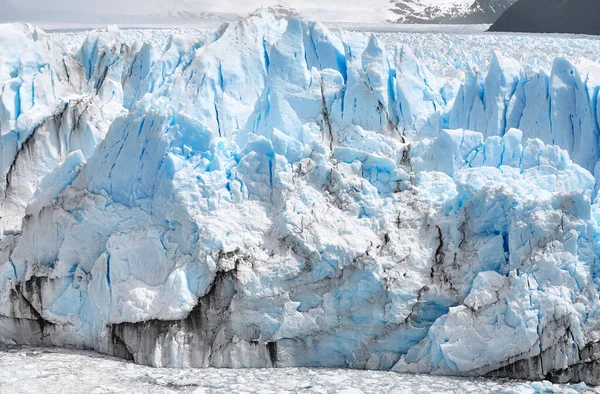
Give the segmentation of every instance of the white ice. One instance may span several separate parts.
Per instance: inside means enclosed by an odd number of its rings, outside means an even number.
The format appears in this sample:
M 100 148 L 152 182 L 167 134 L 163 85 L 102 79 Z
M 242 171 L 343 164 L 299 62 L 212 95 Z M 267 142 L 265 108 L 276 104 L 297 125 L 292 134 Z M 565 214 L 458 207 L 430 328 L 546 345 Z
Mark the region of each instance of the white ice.
M 561 393 L 566 394 L 587 393 L 592 394 L 600 391 L 582 384 L 572 385 L 558 385 L 547 382 L 535 382 L 466 378 L 453 378 L 383 372 L 331 369 L 289 368 L 277 369 L 156 369 L 85 351 L 31 348 L 0 350 L 0 392 L 12 393 L 35 394 L 42 392 L 60 392 L 65 394 L 94 393 L 185 393 L 208 394 L 251 393 L 272 394 L 279 393 L 366 394 L 492 393 L 513 394 Z
M 393 37 L 340 30 L 263 11 L 214 31 L 155 36 L 110 28 L 91 31 L 80 44 L 73 35 L 49 35 L 29 25 L 2 25 L 0 32 L 0 126 L 2 151 L 0 209 L 0 344 L 73 345 L 129 358 L 146 365 L 178 367 L 343 367 L 475 376 L 493 374 L 600 383 L 596 359 L 600 351 L 600 271 L 597 267 L 600 209 L 596 195 L 600 169 L 600 65 L 578 57 L 593 54 L 597 40 L 548 37 L 545 45 L 576 48 L 552 61 L 519 54 L 525 47 L 536 54 L 545 49 L 530 36 L 402 34 Z

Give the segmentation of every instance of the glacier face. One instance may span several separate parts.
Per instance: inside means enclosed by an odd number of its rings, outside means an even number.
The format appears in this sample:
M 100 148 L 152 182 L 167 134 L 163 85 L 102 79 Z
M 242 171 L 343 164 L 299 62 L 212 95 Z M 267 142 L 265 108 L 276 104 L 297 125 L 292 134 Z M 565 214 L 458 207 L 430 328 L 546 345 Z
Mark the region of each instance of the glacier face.
M 200 37 L 172 36 L 164 50 L 148 44 L 127 45 L 116 28 L 93 31 L 74 57 L 53 38 L 27 24 L 0 26 L 2 169 L 0 265 L 0 344 L 61 345 L 88 348 L 155 366 L 194 367 L 256 367 L 313 366 L 363 368 L 456 375 L 492 375 L 600 383 L 596 358 L 600 355 L 598 251 L 600 208 L 595 204 L 598 151 L 598 65 L 588 61 L 576 65 L 558 58 L 551 72 L 534 71 L 496 52 L 487 73 L 469 69 L 458 91 L 425 68 L 405 45 L 390 54 L 376 38 L 343 31 L 334 33 L 317 23 L 279 19 L 265 11 Z

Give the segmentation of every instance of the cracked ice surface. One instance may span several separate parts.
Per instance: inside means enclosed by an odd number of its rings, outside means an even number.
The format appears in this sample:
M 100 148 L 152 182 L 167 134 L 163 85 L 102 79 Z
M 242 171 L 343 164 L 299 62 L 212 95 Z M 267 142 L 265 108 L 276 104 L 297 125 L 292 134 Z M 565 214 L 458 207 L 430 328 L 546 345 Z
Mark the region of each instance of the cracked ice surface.
M 556 57 L 565 57 L 576 63 L 582 57 L 596 62 L 600 61 L 600 40 L 596 37 L 540 34 L 484 33 L 485 27 L 475 34 L 467 29 L 463 32 L 456 32 L 457 26 L 449 25 L 439 27 L 439 31 L 430 32 L 438 25 L 407 25 L 394 27 L 407 30 L 396 32 L 385 32 L 381 27 L 379 32 L 376 25 L 372 27 L 373 33 L 359 33 L 366 36 L 373 34 L 385 45 L 388 50 L 393 51 L 396 45 L 407 45 L 411 47 L 420 61 L 438 76 L 461 79 L 465 69 L 470 65 L 485 71 L 489 66 L 492 53 L 496 50 L 519 61 L 522 65 L 536 70 L 549 69 Z M 152 43 L 156 48 L 163 48 L 172 34 L 191 36 L 201 36 L 207 33 L 207 29 L 175 28 L 166 29 L 127 29 L 122 31 L 123 40 L 129 45 L 139 41 Z M 84 31 L 51 33 L 70 50 L 76 52 L 84 42 L 88 32 Z M 426 31 L 411 31 L 420 26 Z M 332 28 L 332 33 L 336 34 L 340 29 Z
M 266 11 L 201 35 L 172 34 L 165 45 L 130 41 L 116 27 L 91 31 L 74 55 L 55 37 L 28 25 L 0 25 L 0 125 L 2 154 L 0 188 L 0 344 L 65 345 L 91 349 L 156 367 L 337 367 L 470 376 L 489 375 L 600 383 L 600 272 L 597 267 L 600 209 L 594 202 L 600 170 L 599 116 L 600 68 L 594 61 L 559 59 L 539 70 L 497 51 L 490 54 L 488 71 L 467 66 L 458 86 L 432 70 L 407 45 L 390 48 L 376 36 L 344 31 L 332 32 L 321 24 L 279 19 Z
M 548 382 L 533 383 L 529 382 L 469 378 L 452 378 L 370 371 L 294 368 L 274 369 L 206 369 L 202 370 L 178 369 L 156 369 L 138 365 L 84 351 L 49 349 L 24 348 L 0 351 L 0 391 L 5 392 L 34 393 L 59 391 L 66 394 L 86 392 L 99 393 L 203 393 L 207 394 L 230 393 L 303 393 L 344 394 L 377 393 L 385 394 L 422 393 L 493 393 L 516 394 L 555 393 L 575 394 L 580 393 L 595 393 L 600 392 L 583 384 L 571 385 L 554 385 Z

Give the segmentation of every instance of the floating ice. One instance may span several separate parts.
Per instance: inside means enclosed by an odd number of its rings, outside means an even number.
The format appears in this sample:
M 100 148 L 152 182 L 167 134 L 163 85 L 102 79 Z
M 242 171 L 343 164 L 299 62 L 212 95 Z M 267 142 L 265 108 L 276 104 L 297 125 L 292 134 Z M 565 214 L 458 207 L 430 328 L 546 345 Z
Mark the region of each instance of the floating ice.
M 449 393 L 479 392 L 513 394 L 560 393 L 565 394 L 596 393 L 600 390 L 581 384 L 560 385 L 547 382 L 531 382 L 501 379 L 462 378 L 392 373 L 385 371 L 362 371 L 356 370 L 295 368 L 267 369 L 205 369 L 200 373 L 194 369 L 151 368 L 86 351 L 27 347 L 0 351 L 0 390 L 8 392 L 36 393 L 42 391 L 58 391 L 68 394 L 77 394 L 83 391 L 125 391 L 136 394 L 173 393 L 200 393 L 213 394 L 254 391 L 268 393 L 285 392 L 328 393 L 390 393 L 399 394 L 444 392 Z

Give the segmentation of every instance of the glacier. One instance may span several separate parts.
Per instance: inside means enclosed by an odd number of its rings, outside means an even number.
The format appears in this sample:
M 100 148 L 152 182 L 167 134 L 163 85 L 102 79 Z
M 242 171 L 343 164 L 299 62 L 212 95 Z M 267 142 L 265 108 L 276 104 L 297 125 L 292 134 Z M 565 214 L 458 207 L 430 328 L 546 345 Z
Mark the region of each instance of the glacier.
M 172 35 L 164 49 L 141 41 L 129 46 L 116 27 L 92 31 L 74 55 L 57 39 L 30 25 L 0 25 L 0 130 L 2 138 L 0 218 L 0 345 L 63 346 L 94 350 L 155 367 L 333 367 L 470 376 L 496 376 L 600 384 L 600 269 L 595 266 L 600 250 L 600 202 L 596 197 L 600 173 L 599 114 L 600 66 L 592 61 L 557 58 L 551 70 L 536 70 L 496 51 L 486 72 L 470 66 L 458 88 L 429 70 L 406 44 L 389 51 L 379 39 L 292 18 L 285 20 L 265 10 L 200 36 Z

